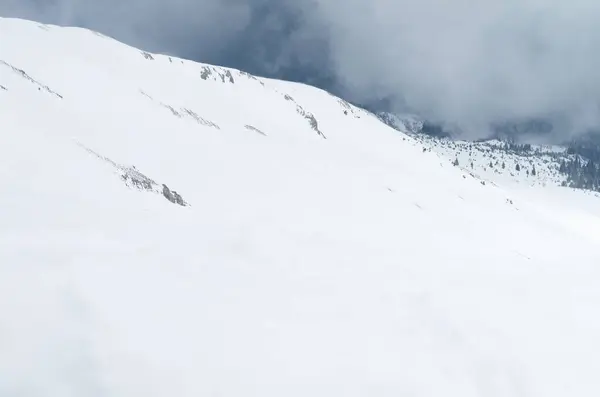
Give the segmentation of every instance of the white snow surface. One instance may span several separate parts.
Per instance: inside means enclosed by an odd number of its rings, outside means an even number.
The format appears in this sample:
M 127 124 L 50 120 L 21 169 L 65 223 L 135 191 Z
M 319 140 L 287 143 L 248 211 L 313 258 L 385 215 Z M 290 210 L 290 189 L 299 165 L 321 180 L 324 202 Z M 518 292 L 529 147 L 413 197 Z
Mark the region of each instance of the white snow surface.
M 0 19 L 0 331 L 0 395 L 24 397 L 321 396 L 519 396 L 599 396 L 600 388 L 600 199 L 567 188 L 487 183 L 432 151 L 422 152 L 423 144 L 384 125 L 375 117 L 323 91 L 305 85 L 252 77 L 242 72 L 139 51 L 91 31 L 43 25 L 15 19 Z M 128 185 L 121 178 L 138 171 L 156 183 L 148 192 Z M 190 206 L 174 205 L 161 195 L 162 183 L 181 195 Z

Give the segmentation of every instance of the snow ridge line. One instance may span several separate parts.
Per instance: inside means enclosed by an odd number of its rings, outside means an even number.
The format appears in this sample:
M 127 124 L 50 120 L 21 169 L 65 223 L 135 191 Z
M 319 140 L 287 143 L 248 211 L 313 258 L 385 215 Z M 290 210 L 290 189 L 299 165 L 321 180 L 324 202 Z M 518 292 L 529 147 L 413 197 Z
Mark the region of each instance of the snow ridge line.
M 296 105 L 296 109 L 297 113 L 307 120 L 311 128 L 316 131 L 318 135 L 327 140 L 327 138 L 323 132 L 319 129 L 318 122 L 314 115 L 310 112 L 306 111 L 303 107 L 296 102 L 294 98 L 287 94 L 284 94 L 284 99 L 292 102 Z
M 170 190 L 165 184 L 161 185 L 145 175 L 136 169 L 135 166 L 130 167 L 119 164 L 109 158 L 98 153 L 79 142 L 75 140 L 75 143 L 89 153 L 101 160 L 106 162 L 115 168 L 117 172 L 127 187 L 136 189 L 142 191 L 146 191 L 162 195 L 171 202 L 185 207 L 190 205 L 175 191 Z
M 157 103 L 161 106 L 171 111 L 172 114 L 177 117 L 182 119 L 185 118 L 191 118 L 197 123 L 209 127 L 216 128 L 217 130 L 221 130 L 219 125 L 211 121 L 207 120 L 203 118 L 193 111 L 187 108 L 181 108 L 181 112 L 177 110 L 171 106 L 160 101 L 158 101 L 142 90 L 140 90 L 140 93 L 152 101 Z
M 18 68 L 3 60 L 0 60 L 0 64 L 1 64 L 13 70 L 13 71 L 32 83 L 38 86 L 38 88 L 43 89 L 47 92 L 63 100 L 63 96 L 54 91 L 47 86 L 41 83 L 34 79 L 30 76 L 23 70 Z

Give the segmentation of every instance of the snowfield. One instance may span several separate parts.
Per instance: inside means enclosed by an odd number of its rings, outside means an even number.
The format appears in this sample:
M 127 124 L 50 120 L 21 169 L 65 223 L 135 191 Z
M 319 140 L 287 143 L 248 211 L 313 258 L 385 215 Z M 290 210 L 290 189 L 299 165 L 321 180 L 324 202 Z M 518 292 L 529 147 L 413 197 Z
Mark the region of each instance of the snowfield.
M 91 31 L 43 25 L 22 20 L 0 19 L 0 396 L 130 397 L 459 396 L 600 396 L 600 199 L 567 188 L 491 183 L 433 151 L 423 151 L 424 144 L 383 124 L 376 117 L 320 90 L 303 85 L 254 77 L 242 72 L 139 51 Z

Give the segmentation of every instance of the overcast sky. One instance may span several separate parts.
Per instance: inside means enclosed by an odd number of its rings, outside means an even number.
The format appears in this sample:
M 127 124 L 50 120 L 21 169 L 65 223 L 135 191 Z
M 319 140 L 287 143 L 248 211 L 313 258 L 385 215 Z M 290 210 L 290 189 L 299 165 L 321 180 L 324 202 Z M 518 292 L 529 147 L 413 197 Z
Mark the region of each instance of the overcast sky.
M 491 121 L 523 117 L 565 117 L 565 133 L 599 125 L 600 81 L 600 1 L 594 0 L 403 0 L 0 0 L 0 15 L 17 16 L 59 24 L 89 27 L 131 44 L 150 50 L 244 69 L 257 74 L 297 79 L 331 88 L 356 102 L 367 103 L 383 98 L 391 98 L 395 109 L 412 109 L 434 119 L 458 124 L 467 131 L 478 133 Z

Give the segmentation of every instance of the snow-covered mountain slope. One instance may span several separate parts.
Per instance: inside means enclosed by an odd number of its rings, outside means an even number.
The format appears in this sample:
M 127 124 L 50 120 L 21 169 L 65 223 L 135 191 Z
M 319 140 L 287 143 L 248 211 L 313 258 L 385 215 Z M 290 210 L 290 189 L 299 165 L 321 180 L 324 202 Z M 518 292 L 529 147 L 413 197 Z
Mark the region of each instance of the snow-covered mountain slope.
M 482 179 L 513 188 L 527 188 L 535 186 L 562 186 L 567 184 L 567 176 L 559 172 L 561 161 L 569 160 L 569 156 L 566 152 L 566 148 L 556 146 L 528 145 L 512 145 L 519 148 L 523 147 L 528 149 L 510 149 L 511 144 L 503 141 L 493 140 L 473 142 L 469 141 L 457 141 L 432 137 L 421 134 L 413 137 L 422 144 L 425 150 L 435 151 L 449 162 L 465 171 Z
M 596 317 L 600 306 L 600 200 L 565 189 L 534 188 L 526 190 L 481 181 L 417 141 L 386 126 L 374 116 L 320 90 L 299 84 L 257 78 L 238 71 L 142 52 L 90 31 L 62 28 L 18 20 L 0 19 L 0 209 L 0 396 L 401 396 L 592 396 L 600 393 L 600 324 Z
M 512 140 L 489 139 L 485 140 L 467 141 L 432 135 L 422 132 L 423 123 L 415 116 L 407 115 L 403 116 L 389 113 L 378 113 L 378 119 L 403 134 L 408 134 L 423 146 L 423 152 L 433 151 L 452 164 L 471 176 L 480 179 L 484 183 L 492 183 L 519 190 L 523 193 L 540 193 L 529 187 L 566 187 L 585 190 L 576 192 L 570 189 L 560 189 L 559 195 L 568 197 L 586 195 L 600 197 L 600 183 L 599 166 L 597 162 L 599 150 L 595 142 L 588 143 L 584 140 L 576 141 L 570 144 L 550 145 L 523 143 L 516 143 Z M 596 200 L 591 200 L 592 206 L 597 206 Z M 548 193 L 545 189 L 542 194 Z
M 377 115 L 380 120 L 391 127 L 400 131 L 403 131 L 415 134 L 420 133 L 422 130 L 424 125 L 424 121 L 416 115 L 408 114 L 401 114 L 386 112 L 378 112 Z

